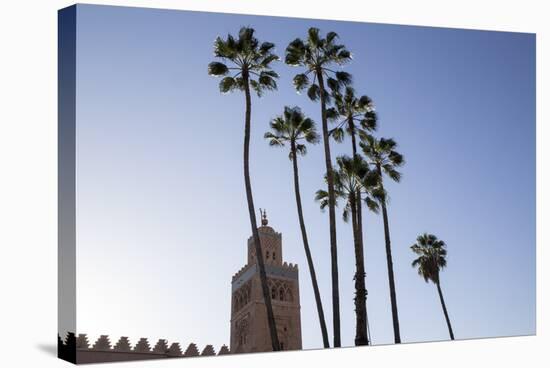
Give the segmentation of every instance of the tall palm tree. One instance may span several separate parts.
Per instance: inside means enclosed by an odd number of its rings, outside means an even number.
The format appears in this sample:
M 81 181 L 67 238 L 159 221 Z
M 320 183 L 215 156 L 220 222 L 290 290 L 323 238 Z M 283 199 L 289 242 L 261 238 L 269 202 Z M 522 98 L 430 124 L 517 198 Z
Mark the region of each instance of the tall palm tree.
M 356 316 L 356 328 L 355 345 L 369 345 L 367 319 L 365 274 L 364 252 L 363 245 L 361 242 L 359 225 L 357 221 L 357 208 L 361 205 L 357 203 L 357 193 L 366 193 L 365 201 L 371 210 L 378 212 L 378 204 L 370 195 L 372 190 L 377 188 L 378 184 L 378 173 L 370 171 L 367 164 L 360 155 L 356 155 L 352 158 L 345 156 L 341 156 L 337 158 L 337 162 L 338 170 L 333 173 L 334 177 L 335 191 L 336 197 L 345 201 L 343 216 L 344 221 L 348 222 L 349 218 L 349 213 L 351 212 L 356 268 L 356 272 L 354 277 L 355 283 L 356 295 L 354 299 Z M 329 201 L 328 191 L 320 190 L 316 194 L 316 198 L 320 203 L 321 209 L 325 209 L 328 205 Z
M 387 210 L 386 204 L 387 200 L 386 192 L 383 183 L 383 175 L 385 174 L 391 179 L 397 182 L 400 181 L 401 175 L 396 168 L 404 165 L 404 159 L 402 155 L 395 150 L 397 145 L 393 139 L 388 139 L 382 138 L 378 140 L 371 135 L 367 134 L 361 134 L 362 141 L 360 144 L 370 164 L 374 166 L 380 177 L 380 185 L 378 199 L 382 207 L 387 265 L 390 294 L 392 317 L 395 343 L 401 343 L 397 303 L 393 266 L 390 235 Z
M 218 36 L 214 42 L 214 55 L 224 62 L 211 62 L 208 66 L 208 74 L 223 78 L 218 86 L 222 93 L 232 92 L 236 90 L 245 92 L 245 121 L 243 155 L 245 187 L 250 221 L 256 253 L 258 255 L 263 255 L 256 221 L 249 169 L 249 155 L 251 120 L 251 88 L 260 96 L 265 90 L 273 90 L 277 88 L 276 79 L 279 75 L 271 69 L 271 63 L 279 59 L 273 52 L 274 44 L 269 42 L 260 43 L 254 35 L 254 29 L 243 27 L 236 38 L 229 34 L 225 40 Z M 263 296 L 267 311 L 267 318 L 273 350 L 278 351 L 280 347 L 267 280 L 263 257 L 256 256 L 258 265 Z
M 341 65 L 351 60 L 351 53 L 342 45 L 335 43 L 338 37 L 335 32 L 328 32 L 325 38 L 321 37 L 318 28 L 309 28 L 306 41 L 298 38 L 291 42 L 286 49 L 285 61 L 288 65 L 306 67 L 306 72 L 295 75 L 293 82 L 296 89 L 302 91 L 307 88 L 307 96 L 314 101 L 320 100 L 321 110 L 321 116 L 329 201 L 329 216 L 330 238 L 332 287 L 333 317 L 334 347 L 341 347 L 339 292 L 336 227 L 335 212 L 335 201 L 334 184 L 327 118 L 327 105 L 330 101 L 330 95 L 326 89 L 325 80 L 330 89 L 335 89 L 342 85 L 347 85 L 351 83 L 351 75 L 342 71 L 335 71 L 331 69 L 334 65 Z M 310 81 L 310 75 L 314 78 Z
M 339 87 L 332 92 L 335 107 L 328 109 L 327 114 L 330 120 L 336 121 L 336 127 L 330 130 L 329 134 L 338 142 L 342 142 L 346 133 L 351 137 L 352 149 L 353 156 L 357 155 L 357 136 L 360 134 L 367 134 L 375 130 L 377 125 L 377 118 L 372 101 L 367 95 L 356 96 L 355 91 L 352 86 L 346 86 L 342 94 Z M 363 235 L 362 204 L 361 191 L 357 191 L 356 198 L 357 209 L 356 211 L 359 242 L 362 248 L 364 243 Z
M 419 257 L 412 262 L 412 267 L 418 267 L 418 274 L 423 277 L 426 282 L 432 281 L 436 285 L 449 332 L 451 340 L 454 340 L 454 335 L 440 285 L 440 271 L 447 265 L 446 256 L 447 256 L 446 245 L 443 240 L 439 240 L 435 235 L 423 233 L 422 235 L 418 236 L 415 244 L 411 246 L 412 251 Z
M 300 190 L 298 164 L 298 155 L 305 155 L 307 151 L 305 142 L 315 144 L 319 142 L 319 137 L 313 120 L 304 116 L 304 115 L 298 107 L 291 108 L 286 105 L 283 115 L 275 118 L 270 122 L 271 131 L 266 133 L 264 137 L 269 140 L 270 146 L 283 146 L 286 144 L 290 144 L 290 150 L 289 157 L 292 162 L 293 166 L 294 187 L 299 223 L 313 288 L 314 292 L 320 325 L 324 347 L 326 348 L 330 347 L 322 303 L 316 275 L 307 235 L 303 213 Z

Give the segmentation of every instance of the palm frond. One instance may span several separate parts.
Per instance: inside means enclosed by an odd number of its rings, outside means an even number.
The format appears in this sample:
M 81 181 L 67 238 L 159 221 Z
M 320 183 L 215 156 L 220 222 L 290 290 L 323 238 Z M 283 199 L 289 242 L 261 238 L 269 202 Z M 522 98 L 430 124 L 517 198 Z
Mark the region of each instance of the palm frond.
M 327 120 L 332 122 L 336 121 L 339 115 L 336 109 L 332 107 L 325 110 L 327 111 L 325 113 Z
M 304 42 L 301 39 L 297 38 L 291 42 L 287 47 L 285 57 L 285 63 L 292 66 L 296 66 L 300 65 L 303 61 L 305 55 L 306 49 Z
M 308 97 L 313 101 L 317 101 L 319 99 L 320 95 L 320 89 L 318 85 L 316 84 L 311 84 L 307 92 Z
M 336 32 L 330 31 L 332 32 L 328 32 L 326 36 L 326 41 L 328 45 L 338 38 L 338 36 Z
M 268 74 L 264 72 L 262 72 L 259 77 L 258 79 L 258 83 L 261 88 L 267 90 L 276 90 L 277 88 L 277 84 L 275 78 Z
M 320 208 L 323 212 L 325 209 L 328 205 L 329 198 L 328 197 L 328 192 L 324 190 L 318 190 L 315 195 L 315 200 L 320 203 Z
M 327 86 L 332 90 L 333 94 L 333 96 L 338 93 L 340 86 L 340 84 L 338 80 L 334 78 L 328 78 L 327 81 Z
M 389 152 L 388 158 L 392 164 L 392 165 L 397 167 L 402 166 L 405 162 L 403 155 L 393 150 Z
M 359 108 L 364 109 L 366 109 L 372 106 L 372 101 L 370 97 L 366 95 L 364 95 L 360 97 L 357 102 Z
M 351 52 L 345 49 L 343 49 L 339 51 L 335 58 L 337 63 L 339 64 L 343 64 L 349 62 L 352 58 Z
M 389 164 L 384 164 L 382 166 L 384 173 L 386 173 L 393 181 L 398 182 L 401 180 L 401 173 L 394 168 L 393 165 Z
M 343 221 L 347 223 L 349 222 L 349 218 L 350 208 L 349 204 L 347 205 L 346 205 L 342 213 L 342 217 Z
M 259 51 L 261 55 L 265 55 L 270 52 L 272 51 L 275 46 L 275 44 L 270 42 L 263 42 L 259 48 Z
M 223 63 L 219 62 L 212 62 L 208 64 L 208 74 L 214 76 L 222 76 L 226 75 L 229 71 L 228 67 Z
M 232 77 L 225 77 L 220 81 L 219 86 L 220 92 L 225 93 L 231 92 L 231 91 L 237 87 L 236 80 Z
M 351 84 L 352 82 L 352 78 L 351 74 L 343 71 L 338 71 L 334 74 L 336 75 L 336 79 L 340 85 L 345 86 L 347 86 Z
M 307 154 L 307 149 L 306 145 L 302 144 L 296 144 L 296 150 L 297 154 L 303 156 Z
M 364 115 L 360 122 L 361 126 L 365 129 L 371 131 L 372 131 L 376 130 L 377 126 L 377 117 L 376 112 L 372 111 L 366 111 Z
M 235 48 L 235 42 L 234 38 L 229 34 L 226 42 L 219 36 L 215 39 L 214 44 L 214 55 L 220 58 L 233 59 L 236 55 L 237 51 Z
M 340 143 L 343 141 L 344 137 L 344 130 L 340 127 L 338 127 L 331 130 L 330 130 L 329 134 L 336 142 Z
M 316 48 L 320 46 L 320 42 L 319 29 L 315 27 L 312 27 L 308 29 L 308 45 L 312 48 Z
M 380 209 L 379 203 L 368 196 L 366 196 L 364 200 L 366 204 L 370 211 L 377 214 L 379 213 L 379 207 Z
M 271 132 L 267 132 L 264 134 L 264 138 L 268 140 L 270 146 L 284 146 L 285 140 L 285 138 L 279 135 L 275 134 Z

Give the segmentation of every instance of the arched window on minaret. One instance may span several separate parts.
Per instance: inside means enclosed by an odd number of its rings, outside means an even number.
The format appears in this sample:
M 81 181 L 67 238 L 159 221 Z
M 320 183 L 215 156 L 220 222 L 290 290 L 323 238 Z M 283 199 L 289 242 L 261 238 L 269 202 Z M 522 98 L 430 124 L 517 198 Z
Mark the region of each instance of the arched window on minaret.
M 269 251 L 266 251 L 266 260 L 270 260 L 269 259 L 270 254 Z
M 285 292 L 283 287 L 282 286 L 279 290 L 279 299 L 280 301 L 284 301 L 285 299 Z
M 276 299 L 276 288 L 273 286 L 271 290 L 271 297 L 272 299 Z
M 289 287 L 286 291 L 286 295 L 285 299 L 290 302 L 294 301 L 293 300 L 292 292 L 290 288 Z

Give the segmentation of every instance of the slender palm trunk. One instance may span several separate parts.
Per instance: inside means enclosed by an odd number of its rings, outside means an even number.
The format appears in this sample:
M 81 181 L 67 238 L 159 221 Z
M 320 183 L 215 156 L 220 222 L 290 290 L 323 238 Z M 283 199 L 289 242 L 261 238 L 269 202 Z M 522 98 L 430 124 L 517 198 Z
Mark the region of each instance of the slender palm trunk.
M 334 347 L 341 347 L 340 322 L 339 284 L 338 270 L 336 226 L 334 182 L 328 130 L 328 124 L 326 114 L 326 103 L 324 82 L 322 70 L 318 70 L 317 75 L 320 91 L 321 113 L 324 149 L 327 177 L 329 213 L 330 242 L 331 260 L 332 290 L 333 312 L 333 321 Z
M 363 239 L 362 213 L 362 198 L 361 191 L 357 189 L 356 196 L 356 204 L 357 212 L 356 219 L 358 227 L 358 236 L 362 247 L 364 246 Z M 357 156 L 357 147 L 355 133 L 355 125 L 353 121 L 353 117 L 351 115 L 348 119 L 348 124 L 350 131 L 352 142 L 352 149 L 353 157 Z
M 357 147 L 355 133 L 355 125 L 353 120 L 353 116 L 350 116 L 346 119 L 348 119 L 348 126 L 350 130 L 350 133 L 352 141 L 352 152 L 354 157 L 356 156 L 357 152 Z
M 361 192 L 359 189 L 356 194 L 357 202 L 356 206 L 357 210 L 357 234 L 359 241 L 361 252 L 361 257 L 364 263 L 364 243 L 363 232 L 362 211 Z M 368 311 L 367 304 L 366 300 L 368 296 L 368 292 L 366 286 L 366 270 L 364 267 L 364 275 L 365 281 L 364 280 L 365 299 L 365 314 L 367 329 L 367 345 L 371 344 L 369 332 L 370 327 L 368 321 Z
M 356 320 L 356 327 L 355 346 L 368 345 L 366 309 L 366 300 L 365 277 L 364 259 L 363 248 L 359 236 L 359 226 L 357 220 L 357 205 L 355 197 L 355 193 L 350 193 L 350 204 L 352 215 L 352 221 L 354 244 L 355 252 L 356 272 L 354 277 L 356 293 L 354 300 L 355 304 Z
M 357 189 L 356 197 L 357 207 L 356 205 L 357 211 L 357 217 L 358 231 L 359 231 L 358 235 L 362 246 L 364 245 L 363 240 L 362 217 L 362 206 L 361 191 Z M 352 149 L 353 157 L 357 156 L 357 147 L 355 133 L 355 125 L 353 121 L 353 116 L 348 117 L 348 124 L 350 131 L 352 142 Z
M 314 292 L 320 325 L 324 347 L 326 348 L 330 347 L 322 303 L 315 270 L 309 245 L 303 214 L 300 190 L 299 177 L 295 142 L 291 141 L 291 151 L 293 164 L 294 186 L 297 209 L 299 221 L 303 242 Z
M 444 314 L 449 332 L 451 341 L 452 340 L 454 340 L 454 335 L 450 321 L 447 310 L 442 293 L 439 280 L 436 283 L 437 288 L 440 300 Z
M 243 70 L 243 79 L 245 88 L 246 104 L 245 122 L 244 143 L 244 174 L 247 202 L 252 232 L 255 246 L 256 258 L 258 265 L 260 277 L 260 281 L 264 300 L 267 312 L 267 320 L 270 333 L 273 351 L 278 351 L 280 348 L 269 290 L 267 280 L 261 245 L 256 220 L 249 169 L 249 151 L 251 123 L 251 100 L 248 75 L 248 70 Z
M 362 219 L 362 197 L 361 190 L 357 190 L 356 195 L 356 206 L 357 210 L 356 214 L 357 228 L 358 236 L 362 252 L 364 252 L 363 226 Z M 353 157 L 357 156 L 357 149 L 355 125 L 351 115 L 348 119 L 348 125 L 350 130 L 352 143 L 352 149 Z M 368 293 L 365 285 L 365 299 L 367 298 Z M 367 306 L 365 300 L 365 317 L 367 314 Z M 368 318 L 366 316 L 367 325 L 367 332 L 370 327 L 368 325 Z M 372 342 L 367 340 L 367 344 L 372 343 Z M 366 277 L 366 270 L 365 272 L 365 279 Z
M 391 305 L 392 317 L 393 322 L 394 338 L 395 343 L 401 343 L 400 330 L 397 305 L 395 284 L 394 277 L 393 264 L 389 226 L 386 204 L 385 198 L 379 202 L 381 202 L 382 211 L 384 228 L 385 241 L 387 265 L 389 285 Z M 382 174 L 380 164 L 378 164 L 377 167 L 378 173 L 381 178 Z

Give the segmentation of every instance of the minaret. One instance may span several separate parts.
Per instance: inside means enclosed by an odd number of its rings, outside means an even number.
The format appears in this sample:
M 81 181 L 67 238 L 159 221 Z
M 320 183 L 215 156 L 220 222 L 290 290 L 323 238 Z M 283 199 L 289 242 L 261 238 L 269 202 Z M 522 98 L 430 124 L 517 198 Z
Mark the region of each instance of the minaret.
M 283 262 L 282 251 L 282 236 L 269 226 L 266 212 L 260 209 L 261 217 L 261 225 L 258 229 L 262 251 L 275 318 L 278 335 L 282 350 L 293 350 L 302 349 L 300 310 L 298 267 L 290 263 Z M 233 276 L 232 283 L 231 329 L 230 346 L 231 353 L 263 352 L 272 350 L 271 342 L 267 320 L 267 315 L 261 287 L 254 243 L 252 235 L 248 240 L 248 253 L 247 264 Z

